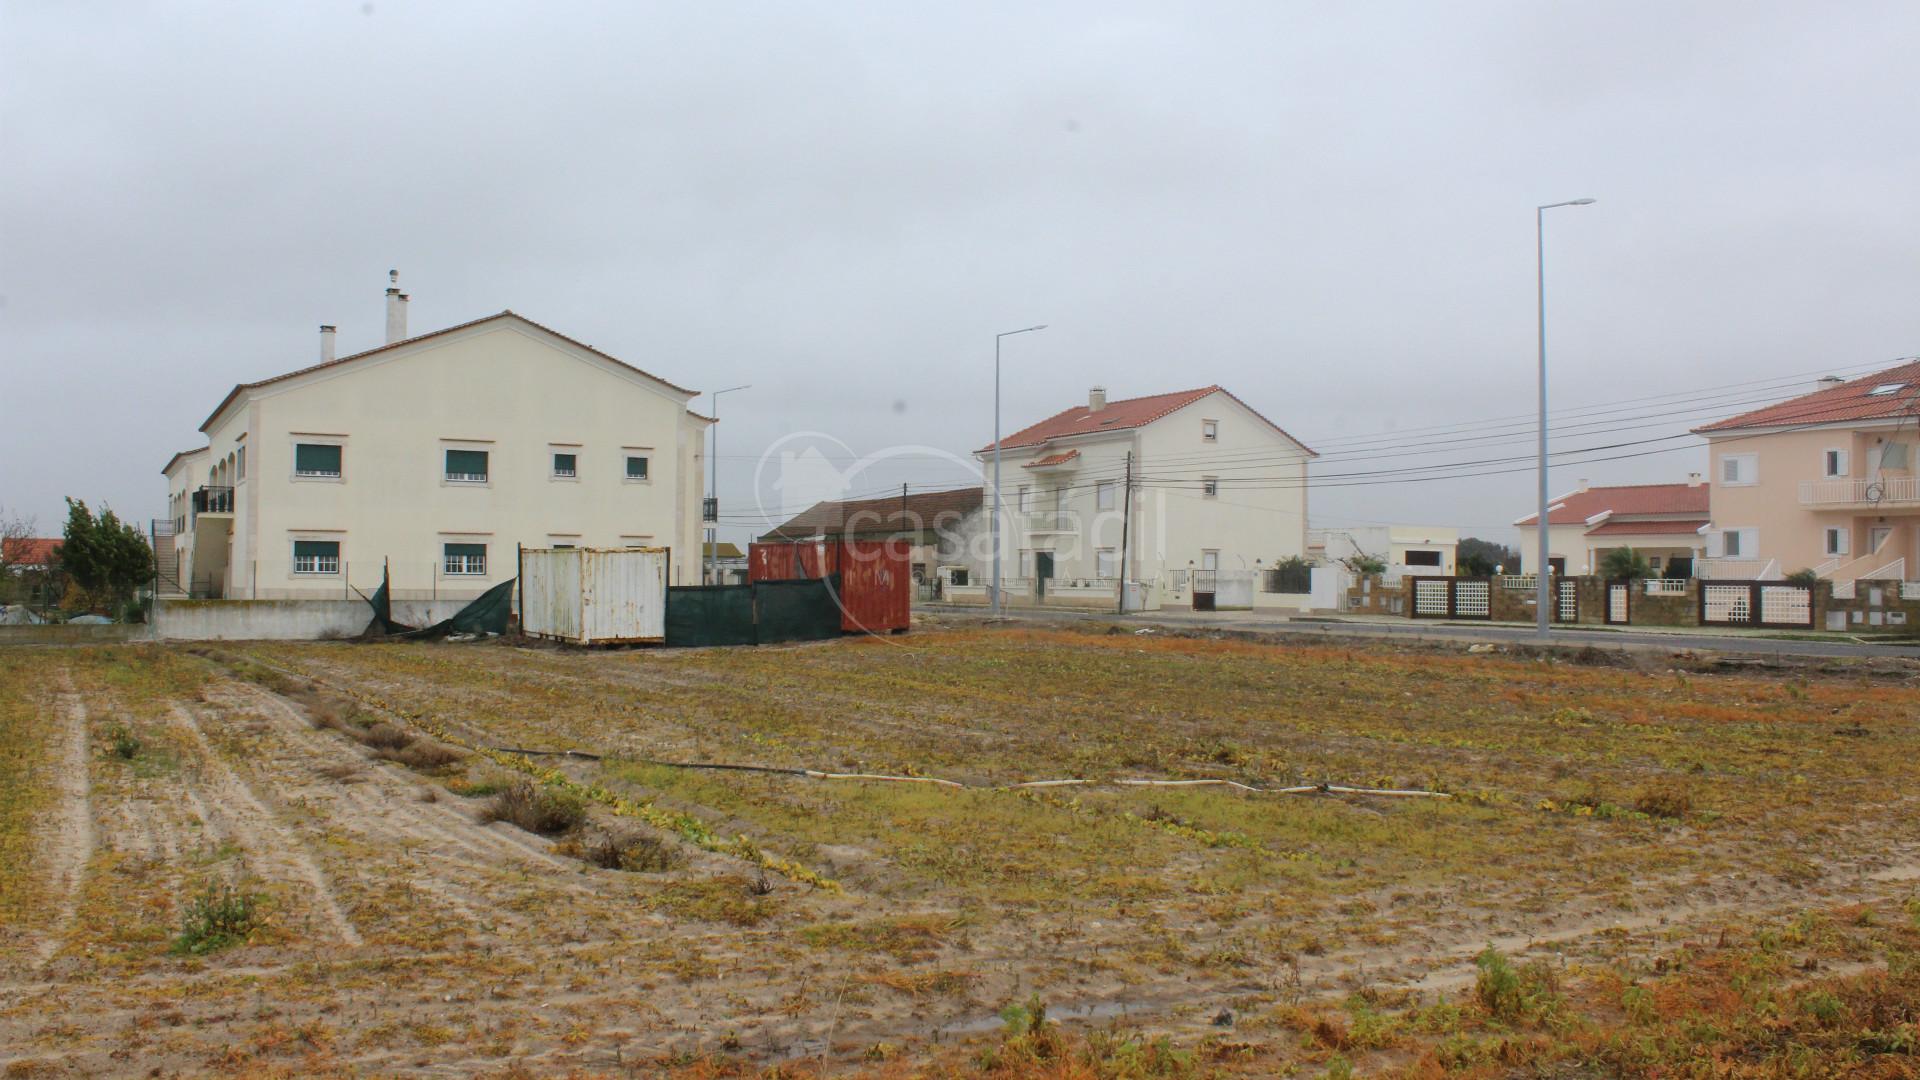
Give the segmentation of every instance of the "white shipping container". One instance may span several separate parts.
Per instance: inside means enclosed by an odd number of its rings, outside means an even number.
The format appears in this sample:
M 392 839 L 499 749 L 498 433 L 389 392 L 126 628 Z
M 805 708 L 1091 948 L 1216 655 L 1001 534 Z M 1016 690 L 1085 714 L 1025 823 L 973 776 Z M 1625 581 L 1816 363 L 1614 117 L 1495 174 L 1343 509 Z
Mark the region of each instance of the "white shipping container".
M 519 568 L 523 633 L 533 636 L 583 645 L 664 642 L 665 609 L 669 556 L 666 548 L 557 548 L 522 550 Z

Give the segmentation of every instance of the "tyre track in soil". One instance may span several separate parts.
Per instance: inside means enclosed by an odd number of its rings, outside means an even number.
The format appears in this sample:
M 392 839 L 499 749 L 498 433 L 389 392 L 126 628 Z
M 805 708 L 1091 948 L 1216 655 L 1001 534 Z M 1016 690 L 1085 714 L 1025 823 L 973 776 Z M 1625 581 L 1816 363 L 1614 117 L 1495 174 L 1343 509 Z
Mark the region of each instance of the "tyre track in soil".
M 278 695 L 250 684 L 235 682 L 220 687 L 227 700 L 272 722 L 276 735 L 306 757 L 304 773 L 317 777 L 321 766 L 352 764 L 366 765 L 365 782 L 353 784 L 288 781 L 282 785 L 301 788 L 302 794 L 349 803 L 352 811 L 335 817 L 355 830 L 383 840 L 416 846 L 423 840 L 432 842 L 427 854 L 459 864 L 450 851 L 464 852 L 474 868 L 494 869 L 504 857 L 543 870 L 573 871 L 576 864 L 552 853 L 547 843 L 509 826 L 482 825 L 455 804 L 422 802 L 418 797 L 423 784 L 399 778 L 392 771 L 372 761 L 343 736 L 325 734 L 313 727 L 304 710 Z
M 300 899 L 320 914 L 340 942 L 353 947 L 363 944 L 363 938 L 344 913 L 324 871 L 297 835 L 271 812 L 250 787 L 226 762 L 208 739 L 191 709 L 175 701 L 168 710 L 174 729 L 198 752 L 207 798 L 189 789 L 189 794 L 210 830 L 216 830 L 248 852 L 251 862 L 272 876 L 302 887 Z
M 78 916 L 86 870 L 93 856 L 96 839 L 91 800 L 88 710 L 72 679 L 71 671 L 63 667 L 59 679 L 60 690 L 56 699 L 61 744 L 54 783 L 55 807 L 48 817 L 43 849 L 51 890 L 56 898 L 54 915 L 33 945 L 32 954 L 36 971 L 50 964 Z
M 503 896 L 519 892 L 519 883 L 508 879 L 538 874 L 542 890 L 592 898 L 596 891 L 575 879 L 576 864 L 551 853 L 545 842 L 504 824 L 480 824 L 461 805 L 421 799 L 422 792 L 438 793 L 437 786 L 411 778 L 368 757 L 349 738 L 313 727 L 304 709 L 277 694 L 246 682 L 226 681 L 209 688 L 209 698 L 215 702 L 266 722 L 276 746 L 258 760 L 280 792 L 320 812 L 327 828 L 342 828 L 406 859 L 413 869 L 403 876 L 407 889 L 437 902 L 474 929 L 489 932 L 530 930 L 537 920 L 502 903 Z M 345 765 L 363 769 L 348 779 L 336 779 L 320 771 Z

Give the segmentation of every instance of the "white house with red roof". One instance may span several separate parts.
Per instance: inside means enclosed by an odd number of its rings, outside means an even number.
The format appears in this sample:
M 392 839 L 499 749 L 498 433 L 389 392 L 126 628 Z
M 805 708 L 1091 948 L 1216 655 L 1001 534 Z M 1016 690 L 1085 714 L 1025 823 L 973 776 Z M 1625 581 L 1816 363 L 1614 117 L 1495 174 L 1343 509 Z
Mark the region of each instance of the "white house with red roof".
M 1707 544 L 1703 532 L 1709 521 L 1710 489 L 1699 474 L 1692 474 L 1685 483 L 1595 486 L 1582 479 L 1576 489 L 1552 500 L 1548 508 L 1549 561 L 1554 574 L 1596 574 L 1608 551 L 1625 547 L 1644 555 L 1653 569 L 1665 577 L 1689 577 Z M 1521 544 L 1524 574 L 1538 572 L 1538 513 L 1514 522 L 1526 533 Z
M 1915 471 L 1914 448 L 1920 441 L 1920 359 L 1851 380 L 1822 378 L 1811 393 L 1694 429 L 1709 442 L 1712 493 L 1706 576 L 1775 579 L 1805 568 L 1839 583 L 1861 579 L 1900 580 L 1920 575 L 1920 475 Z
M 999 444 L 1003 475 L 1003 572 L 1011 592 L 1022 587 L 1044 590 L 1049 582 L 1109 583 L 1120 578 L 1183 589 L 1196 571 L 1259 571 L 1289 557 L 1304 557 L 1307 545 L 1307 465 L 1315 453 L 1230 392 L 1217 385 L 1184 391 L 1109 401 L 1104 388 L 1092 388 L 1088 400 L 1004 437 Z M 985 500 L 991 508 L 994 444 L 975 452 L 987 477 Z
M 389 565 L 396 598 L 467 599 L 517 575 L 516 547 L 665 547 L 675 583 L 699 582 L 704 418 L 687 410 L 696 394 L 510 311 L 417 336 L 406 332 L 407 296 L 389 287 L 385 345 L 336 359 L 333 326 L 323 326 L 318 364 L 232 387 L 200 427 L 207 444 L 175 455 L 165 466 L 174 536 L 158 551 L 163 589 L 213 597 L 270 599 L 353 598 L 353 588 L 372 593 Z

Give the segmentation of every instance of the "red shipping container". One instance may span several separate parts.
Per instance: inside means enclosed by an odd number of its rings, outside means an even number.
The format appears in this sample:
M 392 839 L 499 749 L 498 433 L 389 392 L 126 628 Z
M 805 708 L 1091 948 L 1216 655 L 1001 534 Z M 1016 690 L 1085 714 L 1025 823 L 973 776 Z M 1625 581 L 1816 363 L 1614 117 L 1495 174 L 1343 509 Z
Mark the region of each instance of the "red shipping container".
M 754 543 L 749 545 L 749 580 L 755 582 L 769 580 L 814 579 L 837 573 L 841 575 L 840 602 L 844 632 L 888 633 L 910 628 L 912 584 L 908 541 L 856 540 L 851 541 L 809 541 L 794 543 Z
M 907 630 L 910 626 L 911 592 L 910 546 L 906 541 L 854 540 L 839 544 L 838 571 L 841 578 L 842 629 L 848 632 L 885 633 Z

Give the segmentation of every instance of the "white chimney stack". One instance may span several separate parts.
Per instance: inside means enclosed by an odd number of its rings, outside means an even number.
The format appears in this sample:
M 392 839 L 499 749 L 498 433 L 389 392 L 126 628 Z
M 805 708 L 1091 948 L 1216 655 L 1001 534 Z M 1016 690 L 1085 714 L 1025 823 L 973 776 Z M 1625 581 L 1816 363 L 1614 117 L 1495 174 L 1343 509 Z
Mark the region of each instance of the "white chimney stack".
M 397 286 L 398 270 L 389 271 L 390 285 L 386 291 L 386 343 L 390 344 L 403 340 L 407 337 L 407 306 L 409 299 L 407 295 L 400 292 Z
M 336 355 L 335 344 L 336 326 L 322 324 L 319 329 L 320 335 L 320 363 L 330 363 L 334 361 Z
M 1106 389 L 1101 386 L 1095 386 L 1090 389 L 1089 396 L 1089 412 L 1097 412 L 1103 410 L 1107 404 L 1107 398 Z
M 1843 384 L 1845 380 L 1839 376 L 1829 375 L 1820 378 L 1816 380 L 1815 387 L 1815 392 L 1831 389 Z
M 1689 472 L 1687 483 L 1689 487 L 1700 487 L 1704 481 L 1702 474 L 1698 472 Z
M 1590 487 L 1590 481 L 1586 478 L 1580 478 L 1577 483 L 1577 490 L 1580 492 L 1587 492 Z

